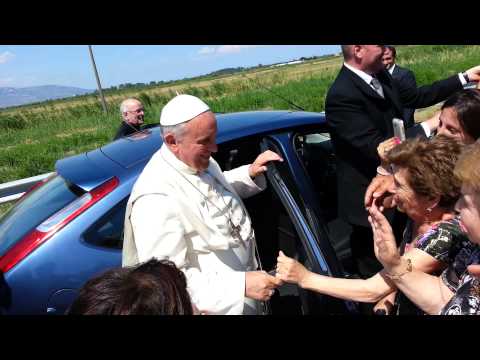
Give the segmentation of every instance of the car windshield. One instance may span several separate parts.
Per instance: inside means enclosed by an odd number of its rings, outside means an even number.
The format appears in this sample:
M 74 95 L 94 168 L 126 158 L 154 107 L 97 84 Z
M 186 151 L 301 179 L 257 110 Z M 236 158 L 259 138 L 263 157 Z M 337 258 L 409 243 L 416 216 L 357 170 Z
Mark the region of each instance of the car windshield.
M 60 176 L 56 175 L 51 179 L 41 186 L 33 190 L 7 212 L 0 219 L 0 256 L 3 256 L 9 249 L 46 219 L 82 195 L 85 192 Z

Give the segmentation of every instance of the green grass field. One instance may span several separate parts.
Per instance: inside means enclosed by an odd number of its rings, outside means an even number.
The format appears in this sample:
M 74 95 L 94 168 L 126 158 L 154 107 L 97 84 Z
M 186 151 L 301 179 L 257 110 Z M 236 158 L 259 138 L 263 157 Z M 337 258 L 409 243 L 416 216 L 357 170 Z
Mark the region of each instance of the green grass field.
M 120 118 L 118 107 L 121 100 L 128 96 L 137 96 L 143 101 L 146 108 L 146 123 L 154 123 L 158 121 L 161 108 L 177 91 L 198 96 L 205 100 L 215 112 L 227 112 L 251 110 L 280 109 L 291 108 L 287 103 L 264 89 L 266 87 L 309 111 L 323 111 L 326 92 L 333 81 L 342 63 L 340 56 L 321 60 L 311 61 L 301 64 L 244 72 L 212 79 L 202 79 L 182 82 L 169 86 L 147 87 L 133 92 L 123 91 L 107 95 L 108 114 L 103 114 L 99 101 L 93 96 L 87 96 L 79 99 L 51 101 L 45 104 L 30 105 L 0 111 L 0 130 L 2 134 L 0 149 L 0 183 L 53 171 L 56 160 L 96 148 L 110 141 L 119 124 Z M 419 84 L 426 84 L 464 70 L 480 63 L 480 46 L 398 46 L 398 63 L 414 70 Z

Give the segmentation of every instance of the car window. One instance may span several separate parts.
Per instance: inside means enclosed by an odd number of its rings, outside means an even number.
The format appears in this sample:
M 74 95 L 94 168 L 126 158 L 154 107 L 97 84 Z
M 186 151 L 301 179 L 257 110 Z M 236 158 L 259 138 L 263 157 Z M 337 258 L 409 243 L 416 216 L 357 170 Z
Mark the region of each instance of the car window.
M 10 247 L 14 245 L 46 219 L 85 193 L 82 189 L 71 183 L 58 174 L 41 186 L 33 190 L 29 193 L 0 218 L 0 256 L 4 255 Z
M 336 188 L 336 162 L 329 134 L 327 133 L 308 133 L 306 134 L 296 134 L 294 137 L 294 147 L 310 179 L 316 195 L 319 204 L 323 219 L 327 222 L 337 217 L 337 204 L 336 199 L 337 195 Z
M 122 249 L 123 241 L 123 236 L 124 220 L 128 196 L 110 210 L 103 216 L 83 234 L 83 239 L 87 244 L 112 249 Z
M 304 247 L 308 251 L 306 255 L 309 257 L 313 256 L 310 260 L 316 259 L 314 262 L 318 261 L 322 272 L 327 273 L 329 272 L 326 262 L 322 262 L 324 257 L 320 250 L 316 244 L 317 242 L 312 231 L 312 222 L 316 222 L 315 215 L 309 204 L 306 203 L 298 188 L 299 178 L 294 179 L 294 176 L 299 176 L 289 169 L 288 161 L 282 162 L 269 163 L 269 175 L 276 179 L 275 183 L 279 187 L 278 191 L 282 192 L 286 202 L 290 203 L 289 208 L 292 213 L 290 216 L 292 219 L 296 219 L 299 227 L 304 229 L 301 231 L 297 229 L 299 233 L 304 233 L 302 242 Z M 265 145 L 271 150 L 279 154 L 285 155 L 273 141 L 266 140 Z M 296 215 L 293 215 L 296 211 L 300 212 Z
M 311 180 L 320 209 L 320 215 L 327 227 L 331 244 L 337 256 L 346 270 L 352 268 L 351 259 L 351 252 L 349 242 L 349 238 L 352 227 L 338 216 L 337 199 L 336 163 L 334 151 L 331 143 L 329 133 L 317 133 L 299 133 L 294 136 L 294 143 L 295 149 L 307 173 Z

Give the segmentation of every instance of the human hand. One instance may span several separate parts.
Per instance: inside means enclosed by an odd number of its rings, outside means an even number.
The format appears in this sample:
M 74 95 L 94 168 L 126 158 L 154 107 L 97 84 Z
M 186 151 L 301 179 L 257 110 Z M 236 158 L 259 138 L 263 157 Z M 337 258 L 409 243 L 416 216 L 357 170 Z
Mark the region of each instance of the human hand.
M 310 272 L 300 263 L 296 260 L 292 258 L 288 257 L 281 251 L 279 251 L 279 255 L 277 258 L 277 264 L 276 277 L 286 282 L 291 283 L 298 283 L 302 288 L 302 283 Z
M 470 81 L 473 82 L 479 82 L 480 80 L 480 65 L 469 69 L 466 72 Z
M 368 219 L 371 225 L 374 237 L 374 251 L 377 258 L 382 264 L 385 270 L 390 273 L 393 268 L 401 264 L 401 258 L 398 250 L 392 228 L 384 215 L 380 211 L 374 201 L 372 205 L 369 209 L 369 215 Z
M 400 139 L 397 137 L 392 137 L 380 143 L 377 148 L 377 152 L 382 162 L 386 162 L 386 155 L 392 148 L 401 143 Z
M 364 204 L 367 209 L 371 207 L 374 202 L 380 203 L 381 209 L 386 208 L 390 208 L 396 206 L 393 200 L 393 196 L 386 196 L 391 190 L 394 185 L 394 179 L 392 175 L 377 175 L 371 182 L 366 191 L 364 199 Z
M 245 296 L 253 299 L 261 301 L 265 301 L 269 300 L 274 293 L 275 288 L 283 284 L 282 280 L 268 274 L 264 271 L 250 271 L 245 273 Z
M 266 164 L 271 161 L 283 161 L 283 159 L 276 153 L 272 151 L 268 150 L 259 155 L 254 162 L 250 165 L 249 170 L 249 174 L 251 178 L 253 178 L 267 170 Z
M 441 111 L 437 111 L 432 117 L 424 121 L 425 124 L 427 124 L 431 132 L 437 130 L 440 122 L 440 117 Z

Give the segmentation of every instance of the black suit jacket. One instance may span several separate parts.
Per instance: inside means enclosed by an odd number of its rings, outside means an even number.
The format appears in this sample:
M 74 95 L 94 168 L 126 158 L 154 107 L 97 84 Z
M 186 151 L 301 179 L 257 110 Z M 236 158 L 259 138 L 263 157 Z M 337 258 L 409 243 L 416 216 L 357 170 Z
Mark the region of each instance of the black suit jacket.
M 413 72 L 405 68 L 398 66 L 396 63 L 394 69 L 392 73 L 392 76 L 394 80 L 400 83 L 399 86 L 406 87 L 417 87 L 415 76 Z M 404 120 L 406 128 L 414 126 L 415 122 L 414 117 L 415 108 L 404 108 L 403 116 L 402 119 Z
M 113 139 L 114 140 L 131 135 L 132 134 L 141 130 L 141 126 L 140 125 L 136 125 L 128 124 L 124 121 L 122 121 Z
M 377 152 L 377 148 L 380 143 L 393 136 L 392 117 L 402 117 L 404 106 L 414 108 L 430 106 L 443 100 L 462 87 L 457 75 L 451 77 L 420 88 L 403 86 L 401 82 L 395 82 L 386 70 L 376 75 L 383 87 L 385 99 L 379 96 L 366 82 L 353 72 L 343 66 L 327 94 L 326 99 L 326 118 L 331 130 L 332 143 L 336 154 L 337 164 L 338 206 L 339 216 L 351 224 L 369 226 L 367 219 L 367 213 L 364 207 L 364 194 L 372 179 L 376 174 L 376 169 L 380 162 Z M 425 136 L 423 128 L 419 124 L 407 130 L 407 136 Z

